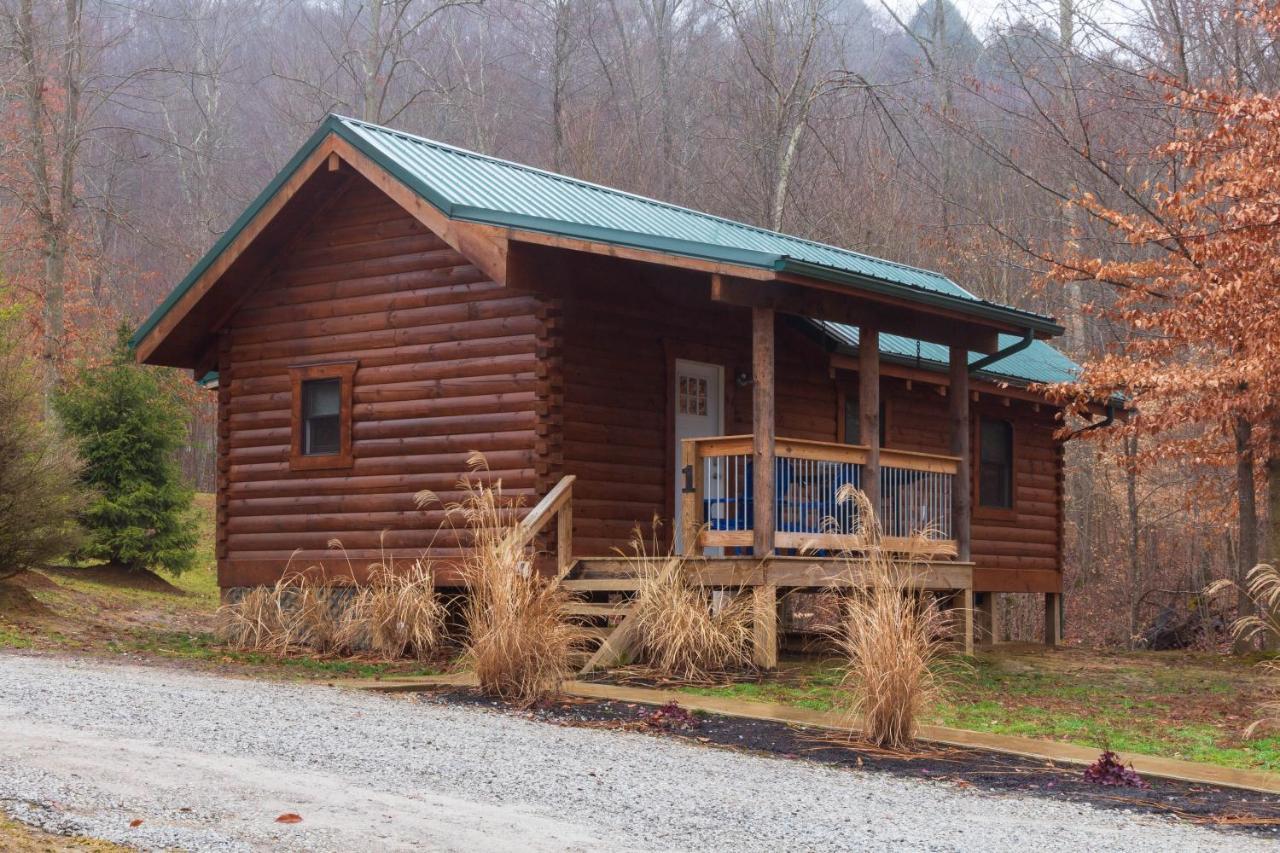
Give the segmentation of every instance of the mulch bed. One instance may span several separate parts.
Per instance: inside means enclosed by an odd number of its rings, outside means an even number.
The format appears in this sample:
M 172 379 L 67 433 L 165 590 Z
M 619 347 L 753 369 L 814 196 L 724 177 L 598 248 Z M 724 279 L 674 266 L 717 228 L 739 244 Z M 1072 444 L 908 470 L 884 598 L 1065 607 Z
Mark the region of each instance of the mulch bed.
M 689 712 L 679 706 L 659 708 L 649 705 L 602 700 L 566 698 L 523 709 L 489 698 L 473 688 L 440 688 L 415 695 L 432 702 L 484 707 L 557 725 L 634 731 L 669 736 L 712 747 L 727 748 L 784 759 L 805 760 L 861 772 L 884 772 L 986 791 L 1082 802 L 1101 808 L 1167 816 L 1193 823 L 1280 838 L 1280 797 L 1250 791 L 1147 777 L 1148 788 L 1108 787 L 1086 781 L 1083 768 L 976 749 L 923 745 L 919 751 L 905 754 L 885 751 L 844 738 L 835 732 L 730 716 Z

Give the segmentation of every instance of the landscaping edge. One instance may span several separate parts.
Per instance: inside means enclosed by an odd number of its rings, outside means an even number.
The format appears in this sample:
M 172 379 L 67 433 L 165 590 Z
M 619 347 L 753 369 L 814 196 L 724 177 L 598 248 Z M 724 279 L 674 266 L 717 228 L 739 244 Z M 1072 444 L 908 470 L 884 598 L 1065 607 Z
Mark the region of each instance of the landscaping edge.
M 784 705 L 720 697 L 701 696 L 675 691 L 573 680 L 564 682 L 563 691 L 568 695 L 583 698 L 656 705 L 662 705 L 674 701 L 689 710 L 847 732 L 850 723 L 845 715 Z M 1058 742 L 933 725 L 921 725 L 920 738 L 938 744 L 987 750 L 1028 758 L 1085 766 L 1096 761 L 1100 749 Z M 1280 775 L 1264 771 L 1239 769 L 1163 757 L 1133 754 L 1124 756 L 1139 774 L 1197 784 L 1206 784 L 1280 795 Z M 387 693 L 410 692 L 443 687 L 469 687 L 477 684 L 473 673 L 457 673 L 439 676 L 346 680 L 329 682 L 331 686 Z

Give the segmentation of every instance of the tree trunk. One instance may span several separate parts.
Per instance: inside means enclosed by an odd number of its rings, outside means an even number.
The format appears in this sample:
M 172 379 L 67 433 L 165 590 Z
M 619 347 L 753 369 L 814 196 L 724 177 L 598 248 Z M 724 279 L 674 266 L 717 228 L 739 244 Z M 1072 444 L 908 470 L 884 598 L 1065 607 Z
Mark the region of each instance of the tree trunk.
M 1127 514 L 1129 525 L 1129 541 L 1128 546 L 1130 610 L 1129 617 L 1129 635 L 1131 648 L 1137 638 L 1140 620 L 1138 609 L 1143 593 L 1140 548 L 1140 529 L 1139 506 L 1137 494 L 1137 474 L 1136 461 L 1138 446 L 1138 437 L 1134 435 L 1124 439 Z
M 1236 449 L 1236 473 L 1238 500 L 1239 530 L 1239 542 L 1237 550 L 1236 581 L 1239 590 L 1237 596 L 1237 617 L 1243 617 L 1254 614 L 1253 602 L 1244 590 L 1248 572 L 1258 563 L 1258 521 L 1254 473 L 1255 461 L 1252 446 L 1252 423 L 1246 418 L 1238 415 L 1233 424 Z M 1255 649 L 1255 642 L 1238 637 L 1233 644 L 1233 654 L 1247 654 Z
M 1280 566 L 1280 413 L 1272 416 L 1265 469 L 1267 492 L 1267 525 L 1264 561 L 1272 565 Z M 1263 648 L 1269 651 L 1280 649 L 1280 637 L 1269 631 L 1263 638 Z

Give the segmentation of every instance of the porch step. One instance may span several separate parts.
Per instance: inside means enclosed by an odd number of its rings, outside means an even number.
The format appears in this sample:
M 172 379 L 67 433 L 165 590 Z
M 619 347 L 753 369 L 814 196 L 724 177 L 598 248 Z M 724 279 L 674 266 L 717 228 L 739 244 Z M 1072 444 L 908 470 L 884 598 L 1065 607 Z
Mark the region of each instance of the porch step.
M 622 616 L 630 611 L 631 602 L 627 601 L 611 602 L 596 602 L 574 601 L 561 608 L 564 613 L 577 616 L 605 617 Z
M 579 592 L 628 592 L 637 590 L 640 582 L 634 578 L 575 578 L 571 572 L 567 578 L 561 582 L 562 586 L 569 590 Z

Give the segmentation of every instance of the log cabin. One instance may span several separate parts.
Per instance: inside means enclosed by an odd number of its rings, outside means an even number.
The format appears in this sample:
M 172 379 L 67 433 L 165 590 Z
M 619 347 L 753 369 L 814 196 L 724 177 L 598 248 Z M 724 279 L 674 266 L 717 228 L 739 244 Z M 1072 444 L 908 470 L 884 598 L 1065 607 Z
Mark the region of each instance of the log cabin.
M 358 584 L 363 566 L 383 556 L 432 559 L 441 586 L 458 582 L 450 563 L 467 544 L 436 509 L 418 510 L 413 495 L 426 488 L 450 499 L 473 451 L 484 453 L 492 476 L 528 507 L 524 525 L 567 584 L 588 596 L 626 595 L 629 579 L 616 551 L 654 517 L 666 520 L 672 545 L 695 558 L 706 584 L 748 589 L 775 615 L 778 592 L 840 583 L 831 553 L 855 548 L 853 509 L 835 499 L 842 486 L 860 487 L 879 511 L 887 546 L 923 528 L 937 544 L 925 584 L 963 608 L 965 641 L 993 635 L 998 593 L 1043 595 L 1047 643 L 1061 631 L 1064 477 L 1060 411 L 1038 388 L 1074 377 L 1077 366 L 1046 342 L 1063 331 L 1052 318 L 979 298 L 941 274 L 762 229 L 343 117 L 331 115 L 135 333 L 138 361 L 188 369 L 218 394 L 216 568 L 223 593 L 275 581 L 292 560 Z M 757 624 L 757 659 L 767 667 L 776 656 L 774 617 Z M 625 616 L 591 658 L 594 666 L 626 650 Z

